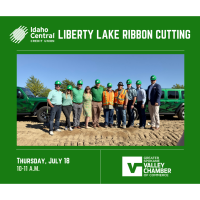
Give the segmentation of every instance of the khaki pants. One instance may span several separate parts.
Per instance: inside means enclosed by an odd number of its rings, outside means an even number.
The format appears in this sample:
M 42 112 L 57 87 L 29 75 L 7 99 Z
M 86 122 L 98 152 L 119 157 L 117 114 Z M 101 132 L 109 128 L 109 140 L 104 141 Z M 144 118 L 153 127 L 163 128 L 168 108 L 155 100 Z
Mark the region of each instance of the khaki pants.
M 148 107 L 151 119 L 151 126 L 154 127 L 158 128 L 160 125 L 159 109 L 160 106 L 151 105 L 151 103 L 152 102 L 148 101 Z
M 102 108 L 102 102 L 92 102 L 92 114 L 93 126 L 96 125 L 96 126 L 99 125 L 99 121 L 100 115 Z

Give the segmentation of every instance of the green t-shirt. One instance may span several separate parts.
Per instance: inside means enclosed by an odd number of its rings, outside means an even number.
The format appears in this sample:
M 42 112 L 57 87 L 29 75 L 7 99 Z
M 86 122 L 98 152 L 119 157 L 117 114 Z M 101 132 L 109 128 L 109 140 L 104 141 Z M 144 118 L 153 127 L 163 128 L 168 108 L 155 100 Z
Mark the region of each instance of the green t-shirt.
M 72 100 L 70 94 L 67 95 L 67 99 L 66 96 L 66 95 L 64 92 L 62 95 L 62 104 L 63 106 L 67 106 L 72 105 Z
M 83 101 L 83 96 L 84 90 L 82 89 L 78 90 L 77 88 L 73 88 L 72 92 L 73 90 L 73 102 L 76 103 L 82 103 Z
M 51 103 L 55 105 L 62 105 L 62 92 L 61 91 L 53 90 L 49 92 L 47 99 L 50 99 Z
M 97 90 L 97 87 L 95 86 L 91 88 L 92 98 L 93 101 L 97 101 L 98 102 L 102 101 L 103 87 L 100 86 Z

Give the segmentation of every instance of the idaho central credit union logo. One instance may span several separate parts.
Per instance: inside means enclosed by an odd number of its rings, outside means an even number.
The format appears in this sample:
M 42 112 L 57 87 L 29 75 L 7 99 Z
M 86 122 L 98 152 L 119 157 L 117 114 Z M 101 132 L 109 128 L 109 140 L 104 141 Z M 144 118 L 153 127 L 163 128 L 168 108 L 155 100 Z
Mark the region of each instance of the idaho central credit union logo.
M 28 30 L 27 27 L 23 26 L 20 26 L 20 27 L 14 30 L 10 35 L 10 37 L 11 41 L 18 44 L 25 38 L 26 34 L 28 34 Z
M 142 170 L 143 172 L 142 168 L 143 164 L 142 163 L 142 157 L 122 157 L 122 176 L 142 176 Z

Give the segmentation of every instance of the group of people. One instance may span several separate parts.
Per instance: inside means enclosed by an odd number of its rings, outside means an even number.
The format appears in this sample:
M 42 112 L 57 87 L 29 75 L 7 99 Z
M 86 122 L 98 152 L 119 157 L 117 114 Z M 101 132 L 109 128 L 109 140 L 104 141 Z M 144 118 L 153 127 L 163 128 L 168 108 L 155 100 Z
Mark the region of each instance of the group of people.
M 126 89 L 123 88 L 123 83 L 121 82 L 118 83 L 118 89 L 112 91 L 112 84 L 110 83 L 107 84 L 107 89 L 105 92 L 102 86 L 100 86 L 100 80 L 98 79 L 95 80 L 95 86 L 91 88 L 88 85 L 83 91 L 82 87 L 84 81 L 80 80 L 77 83 L 77 87 L 74 88 L 69 84 L 65 92 L 60 91 L 61 84 L 60 80 L 55 82 L 55 90 L 53 90 L 48 94 L 47 101 L 51 107 L 50 118 L 50 127 L 49 134 L 53 136 L 53 122 L 55 117 L 55 130 L 60 132 L 59 125 L 61 112 L 62 110 L 66 118 L 66 122 L 65 129 L 66 130 L 81 129 L 80 124 L 80 118 L 83 108 L 83 114 L 85 117 L 85 129 L 91 128 L 88 125 L 90 119 L 92 116 L 93 128 L 95 129 L 100 127 L 99 122 L 100 114 L 103 106 L 105 122 L 104 127 L 108 129 L 108 126 L 113 129 L 113 123 L 114 109 L 116 110 L 117 122 L 117 127 L 120 128 L 122 120 L 122 128 L 133 127 L 134 125 L 134 106 L 137 99 L 137 108 L 140 120 L 140 129 L 144 129 L 146 124 L 145 106 L 148 100 L 148 108 L 150 113 L 152 130 L 158 130 L 160 125 L 159 110 L 161 94 L 161 86 L 156 83 L 156 76 L 152 75 L 150 78 L 151 82 L 147 90 L 147 99 L 146 96 L 146 91 L 140 87 L 142 83 L 139 79 L 136 82 L 136 89 L 132 86 L 132 82 L 129 78 L 126 82 L 128 88 Z M 73 129 L 72 129 L 70 121 L 70 115 L 73 109 Z M 129 117 L 127 125 L 126 123 L 126 110 L 127 110 Z

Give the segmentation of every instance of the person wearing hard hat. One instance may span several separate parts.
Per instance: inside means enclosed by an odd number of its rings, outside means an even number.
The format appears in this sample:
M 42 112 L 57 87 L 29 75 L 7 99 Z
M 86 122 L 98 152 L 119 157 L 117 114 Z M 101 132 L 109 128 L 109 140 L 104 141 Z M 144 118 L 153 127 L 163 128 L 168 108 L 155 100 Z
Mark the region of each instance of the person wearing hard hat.
M 136 84 L 137 90 L 136 88 L 137 94 L 137 108 L 140 120 L 140 124 L 139 128 L 142 129 L 144 129 L 146 124 L 145 106 L 146 98 L 146 94 L 145 90 L 141 88 L 141 85 L 142 83 L 139 79 L 138 81 L 137 79 Z
M 73 125 L 74 129 L 81 129 L 80 124 L 80 117 L 82 112 L 83 100 L 83 96 L 84 90 L 82 89 L 83 81 L 81 80 L 80 79 L 77 83 L 77 87 L 72 89 L 73 93 Z
M 134 107 L 137 96 L 137 93 L 134 87 L 132 87 L 132 80 L 128 79 L 126 82 L 127 86 L 127 90 L 126 88 L 128 95 L 128 101 L 127 112 L 129 116 L 129 118 L 128 122 L 127 127 L 133 127 L 134 125 Z
M 62 92 L 60 90 L 61 83 L 60 81 L 56 81 L 55 84 L 55 89 L 49 92 L 47 99 L 47 102 L 50 106 L 51 107 L 50 118 L 49 124 L 50 124 L 49 134 L 52 135 L 53 135 L 53 123 L 55 117 L 55 131 L 56 131 L 60 132 L 61 130 L 59 128 L 59 123 L 62 107 Z
M 112 89 L 112 85 L 113 84 L 109 83 L 107 85 L 107 90 L 105 91 L 103 91 L 103 104 L 104 112 L 105 122 L 105 126 L 103 127 L 107 128 L 109 124 L 110 128 L 113 128 L 113 122 L 114 106 L 113 108 L 114 104 L 114 91 Z
M 114 104 L 116 111 L 117 119 L 117 123 L 118 129 L 119 127 L 120 129 L 121 121 L 123 122 L 123 127 L 125 130 L 126 126 L 126 110 L 128 102 L 128 94 L 126 90 L 122 88 L 124 87 L 122 86 L 124 86 L 122 82 L 119 82 L 118 85 L 118 89 L 115 90 L 114 95 Z
M 73 129 L 71 128 L 70 117 L 70 116 L 72 109 L 73 104 L 72 103 L 73 96 L 72 95 L 72 91 L 73 89 L 71 85 L 68 85 L 66 90 L 65 93 L 62 94 L 62 110 L 66 118 L 66 121 L 65 130 L 68 130 L 68 128 L 71 132 Z
M 161 87 L 160 85 L 156 83 L 156 77 L 157 76 L 153 75 L 150 77 L 151 85 L 148 86 L 147 93 L 148 107 L 151 119 L 151 128 L 154 130 L 158 130 L 160 126 L 159 108 L 160 104 L 160 99 L 162 94 Z
M 100 86 L 100 81 L 101 80 L 97 79 L 95 81 L 95 86 L 91 88 L 92 98 L 92 114 L 93 126 L 96 130 L 96 127 L 100 128 L 99 121 L 100 115 L 102 108 L 102 100 L 103 88 L 104 87 Z

